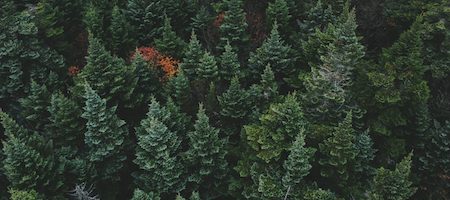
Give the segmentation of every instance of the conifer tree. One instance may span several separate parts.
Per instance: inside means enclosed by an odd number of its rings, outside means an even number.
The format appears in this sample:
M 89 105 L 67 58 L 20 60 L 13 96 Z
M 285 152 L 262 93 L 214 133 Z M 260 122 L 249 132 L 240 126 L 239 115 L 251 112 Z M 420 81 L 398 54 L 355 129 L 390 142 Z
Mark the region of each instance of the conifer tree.
M 220 108 L 218 98 L 216 92 L 216 88 L 214 82 L 211 82 L 209 86 L 208 92 L 205 98 L 205 103 L 204 101 L 205 107 L 205 109 L 207 114 L 214 122 L 216 115 L 218 115 L 219 109 Z
M 166 16 L 165 15 L 164 21 L 164 25 L 162 28 L 162 36 L 159 38 L 155 40 L 155 45 L 158 50 L 163 53 L 172 56 L 176 58 L 181 58 L 184 54 L 185 43 L 182 39 L 178 37 L 172 28 L 171 23 L 171 19 Z
M 180 147 L 181 141 L 175 133 L 169 130 L 167 126 L 155 116 L 152 115 L 154 110 L 150 110 L 145 119 L 141 121 L 140 126 L 136 128 L 136 134 L 138 139 L 137 143 L 135 163 L 139 166 L 139 169 L 136 173 L 135 178 L 139 188 L 141 188 L 145 191 L 151 191 L 157 194 L 177 193 L 183 189 L 182 180 L 180 176 L 183 172 L 181 163 L 177 154 Z
M 305 137 L 303 131 L 297 135 L 295 140 L 290 149 L 289 157 L 284 162 L 283 166 L 286 172 L 286 173 L 283 177 L 283 183 L 285 187 L 292 187 L 297 186 L 302 182 L 303 177 L 309 174 L 309 172 L 312 167 L 310 163 L 310 159 L 314 154 L 316 150 L 312 148 L 305 147 Z
M 219 64 L 220 62 L 219 72 L 220 78 L 224 80 L 229 81 L 236 75 L 241 77 L 240 65 L 237 53 L 234 51 L 229 42 L 225 45 L 224 50 L 224 52 L 220 55 Z
M 333 132 L 321 145 L 319 143 L 320 151 L 325 157 L 318 162 L 323 166 L 323 170 L 321 172 L 321 176 L 328 177 L 334 179 L 341 186 L 345 186 L 346 182 L 349 177 L 349 172 L 352 166 L 351 165 L 355 159 L 358 152 L 355 146 L 355 131 L 352 126 L 352 112 L 348 112 L 344 120 L 338 126 L 334 128 Z
M 86 27 L 92 37 L 98 38 L 104 42 L 105 37 L 104 28 L 103 30 L 104 26 L 103 20 L 104 22 L 104 17 L 101 12 L 99 8 L 94 5 L 94 3 L 90 3 L 85 9 L 83 20 Z
M 135 75 L 137 79 L 136 86 L 133 91 L 132 98 L 135 102 L 133 106 L 136 107 L 140 107 L 143 105 L 147 106 L 148 103 L 152 96 L 156 96 L 159 97 L 160 95 L 162 85 L 159 80 L 157 68 L 146 61 L 144 59 L 139 51 L 135 51 L 134 57 L 131 64 L 133 69 L 135 69 Z
M 324 190 L 320 188 L 316 189 L 311 189 L 306 191 L 308 192 L 305 193 L 303 198 L 306 200 L 336 200 L 337 198 L 335 194 L 328 190 Z
M 115 4 L 112 11 L 111 22 L 109 29 L 111 36 L 111 44 L 110 42 L 112 52 L 114 52 L 114 54 L 123 58 L 123 57 L 127 56 L 128 53 L 134 42 L 131 34 L 130 33 L 130 26 L 127 21 L 126 17 L 122 10 L 116 5 Z
M 218 46 L 223 47 L 229 42 L 232 47 L 236 50 L 240 47 L 244 45 L 249 39 L 248 35 L 246 31 L 248 25 L 246 21 L 245 14 L 243 7 L 243 0 L 223 0 L 223 6 L 225 9 L 223 22 L 220 26 L 220 34 L 221 38 L 220 39 L 221 45 Z
M 217 79 L 218 75 L 218 67 L 217 62 L 214 56 L 210 53 L 207 51 L 205 51 L 201 59 L 200 60 L 200 64 L 196 71 L 197 74 L 200 79 L 208 82 L 210 81 L 214 81 Z
M 34 81 L 32 81 L 30 91 L 28 96 L 19 100 L 22 108 L 21 116 L 27 121 L 29 128 L 36 130 L 43 130 L 44 126 L 48 124 L 48 118 L 50 114 L 47 109 L 50 104 L 50 93 L 45 85 L 40 85 Z
M 301 39 L 305 41 L 306 41 L 309 35 L 314 33 L 316 29 L 318 29 L 322 32 L 329 23 L 333 23 L 335 21 L 334 17 L 333 12 L 330 6 L 324 5 L 322 2 L 322 0 L 318 0 L 315 5 L 315 6 L 311 8 L 308 12 L 306 17 L 302 22 L 300 26 L 301 32 Z
M 200 43 L 194 31 L 192 31 L 189 43 L 188 45 L 182 61 L 180 65 L 180 68 L 182 68 L 186 74 L 186 75 L 189 79 L 194 80 L 197 78 L 197 68 L 199 68 L 200 63 L 200 59 L 204 56 L 204 52 Z
M 289 45 L 285 44 L 280 35 L 278 31 L 278 26 L 275 22 L 269 36 L 257 50 L 256 48 L 256 52 L 252 52 L 248 61 L 252 76 L 255 81 L 263 71 L 269 63 L 275 73 L 275 77 L 279 80 L 283 77 L 286 77 L 292 74 L 295 70 L 293 67 L 293 59 L 291 54 L 291 49 Z
M 259 119 L 259 123 L 244 126 L 245 133 L 249 144 L 256 152 L 257 157 L 268 163 L 270 161 L 279 159 L 283 151 L 288 150 L 290 142 L 294 140 L 296 136 L 304 130 L 305 120 L 303 116 L 303 113 L 297 99 L 294 95 L 289 95 L 285 97 L 284 102 L 272 104 L 268 110 Z
M 373 188 L 370 194 L 370 199 L 377 200 L 405 200 L 410 198 L 415 192 L 416 188 L 412 187 L 413 182 L 410 180 L 411 166 L 411 162 L 412 152 L 401 161 L 401 162 L 397 164 L 394 170 L 385 169 L 384 167 L 378 169 L 375 176 L 373 180 Z
M 282 33 L 288 33 L 290 29 L 289 23 L 292 16 L 290 15 L 289 8 L 288 4 L 286 0 L 275 0 L 274 2 L 270 2 L 266 11 L 267 18 L 269 27 L 270 29 L 273 28 L 273 27 L 276 22 L 279 26 Z
M 10 117 L 6 113 L 0 112 L 0 117 L 1 123 L 5 131 L 5 135 L 7 138 L 3 143 L 3 153 L 5 156 L 3 163 L 4 172 L 11 184 L 12 188 L 23 190 L 29 190 L 34 189 L 50 198 L 62 197 L 63 185 L 64 178 L 61 173 L 63 169 L 57 158 L 53 153 L 53 149 L 52 142 L 45 139 L 34 131 L 30 131 L 19 125 Z
M 257 87 L 259 87 L 261 92 L 259 100 L 262 105 L 266 104 L 267 105 L 269 104 L 277 98 L 279 94 L 278 89 L 278 85 L 275 79 L 275 76 L 270 66 L 270 64 L 268 64 L 265 69 L 264 72 L 261 76 L 261 80 Z
M 170 96 L 176 104 L 182 108 L 182 110 L 188 113 L 191 113 L 192 109 L 192 95 L 191 90 L 190 83 L 184 72 L 184 69 L 179 69 L 178 73 L 173 77 L 170 78 L 167 84 L 167 96 Z
M 374 160 L 376 151 L 378 151 L 372 147 L 374 144 L 369 134 L 368 130 L 365 131 L 357 135 L 355 139 L 355 147 L 357 150 L 357 154 L 355 158 L 355 165 L 352 170 L 358 174 L 354 176 L 357 177 L 361 177 L 360 179 L 364 181 L 368 179 L 368 177 L 372 176 L 374 172 L 375 169 L 370 165 L 373 160 Z
M 209 125 L 209 119 L 202 104 L 200 104 L 196 120 L 194 126 L 194 131 L 188 133 L 189 148 L 186 154 L 186 158 L 189 165 L 189 176 L 188 181 L 196 184 L 202 189 L 217 189 L 221 183 L 227 172 L 227 161 L 225 160 L 226 150 L 225 151 L 226 140 L 219 138 L 219 130 Z M 211 193 L 215 191 L 205 190 L 205 192 Z
M 160 199 L 159 195 L 154 194 L 153 192 L 147 193 L 139 189 L 135 189 L 132 197 L 131 200 L 160 200 Z
M 41 200 L 40 195 L 34 190 L 22 190 L 10 189 L 9 194 L 10 192 L 11 198 L 10 196 L 11 200 Z
M 124 149 L 124 141 L 128 134 L 128 130 L 124 121 L 119 119 L 115 113 L 116 111 L 116 107 L 107 108 L 106 100 L 101 98 L 86 82 L 85 89 L 85 93 L 84 98 L 86 99 L 84 109 L 82 116 L 87 121 L 84 141 L 86 146 L 87 155 L 87 159 L 94 167 L 96 171 L 95 175 L 91 175 L 97 183 L 97 188 L 100 192 L 101 196 L 105 198 L 111 197 L 116 191 L 112 189 L 120 178 L 118 174 L 119 170 L 123 167 L 123 161 L 127 158 L 123 151 Z
M 127 66 L 122 59 L 111 55 L 105 48 L 98 38 L 94 38 L 91 34 L 89 37 L 89 44 L 87 60 L 87 64 L 80 73 L 77 78 L 79 79 L 79 86 L 82 86 L 81 82 L 85 81 L 103 98 L 104 98 L 109 102 L 129 102 L 134 88 L 135 88 L 137 79 L 135 77 L 135 69 L 133 65 Z

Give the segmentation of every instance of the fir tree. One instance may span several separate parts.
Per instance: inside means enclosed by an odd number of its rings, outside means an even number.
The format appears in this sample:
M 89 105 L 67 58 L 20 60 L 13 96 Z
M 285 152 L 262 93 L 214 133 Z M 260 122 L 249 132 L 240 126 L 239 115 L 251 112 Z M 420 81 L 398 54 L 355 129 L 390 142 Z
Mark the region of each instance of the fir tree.
M 351 164 L 354 160 L 358 152 L 355 146 L 355 131 L 352 126 L 352 112 L 348 112 L 344 120 L 338 126 L 334 128 L 333 132 L 321 145 L 319 143 L 320 151 L 325 157 L 318 162 L 324 167 L 320 174 L 325 177 L 329 177 L 335 179 L 339 185 L 344 186 L 349 177 L 349 172 L 351 168 Z
M 374 160 L 376 151 L 378 151 L 372 147 L 374 144 L 369 134 L 369 133 L 368 129 L 362 133 L 357 135 L 355 139 L 355 148 L 356 148 L 358 152 L 355 158 L 355 165 L 352 169 L 358 174 L 354 176 L 357 177 L 361 177 L 361 180 L 367 180 L 367 178 L 374 174 L 375 169 L 371 166 L 371 162 Z
M 197 77 L 197 68 L 199 68 L 200 63 L 200 59 L 204 56 L 204 52 L 200 43 L 198 40 L 196 35 L 194 31 L 192 31 L 189 43 L 180 66 L 186 74 L 186 76 L 190 78 L 188 79 L 195 80 Z
M 287 33 L 290 28 L 289 23 L 292 16 L 290 15 L 289 8 L 288 4 L 286 0 L 275 0 L 274 2 L 270 2 L 266 11 L 267 18 L 270 29 L 271 28 L 277 23 L 282 31 L 283 33 Z
M 256 52 L 252 52 L 248 61 L 251 72 L 254 80 L 260 77 L 258 77 L 269 63 L 272 68 L 278 81 L 280 78 L 290 76 L 295 70 L 293 67 L 293 59 L 291 55 L 291 50 L 290 46 L 285 44 L 280 35 L 278 31 L 278 25 L 275 23 L 273 27 L 269 36 L 257 50 L 256 48 Z
M 83 20 L 86 27 L 92 37 L 98 38 L 103 41 L 104 41 L 105 37 L 105 34 L 103 29 L 104 27 L 104 17 L 99 9 L 93 4 L 95 3 L 90 3 L 85 9 Z
M 5 131 L 6 141 L 3 141 L 3 153 L 5 156 L 3 163 L 4 172 L 10 182 L 13 188 L 23 190 L 29 190 L 34 189 L 49 198 L 55 198 L 62 197 L 63 185 L 64 178 L 61 173 L 63 169 L 57 158 L 53 153 L 52 141 L 47 141 L 43 137 L 32 131 L 30 131 L 19 125 L 10 117 L 6 113 L 0 112 L 0 117 L 1 123 Z
M 204 189 L 217 189 L 222 182 L 222 178 L 224 178 L 227 172 L 227 162 L 225 158 L 226 151 L 225 150 L 226 140 L 219 138 L 219 130 L 209 125 L 209 119 L 206 114 L 202 104 L 200 104 L 196 120 L 194 126 L 194 131 L 188 133 L 189 144 L 189 148 L 186 153 L 186 157 L 189 164 L 189 176 L 188 181 L 194 183 Z M 207 192 L 212 193 L 213 191 L 204 190 Z
M 84 141 L 86 146 L 87 156 L 87 160 L 95 167 L 96 173 L 94 177 L 101 195 L 105 198 L 111 195 L 114 195 L 115 191 L 111 188 L 121 178 L 118 175 L 119 170 L 123 167 L 123 162 L 126 158 L 123 151 L 125 138 L 128 134 L 128 130 L 124 121 L 119 119 L 116 115 L 116 107 L 107 108 L 106 100 L 101 98 L 87 83 L 86 85 L 84 98 L 86 99 L 84 109 L 82 116 L 87 121 Z
M 411 166 L 411 162 L 412 152 L 401 161 L 401 162 L 397 164 L 394 170 L 385 169 L 384 167 L 378 169 L 375 176 L 373 180 L 373 188 L 370 194 L 370 199 L 377 200 L 404 200 L 408 199 L 415 193 L 416 189 L 412 186 L 413 182 L 410 180 Z
M 221 37 L 220 39 L 221 45 L 218 47 L 223 47 L 229 42 L 233 48 L 237 49 L 245 44 L 249 39 L 248 35 L 246 31 L 248 25 L 247 24 L 244 11 L 242 8 L 243 4 L 243 0 L 224 0 L 223 5 L 225 9 L 223 22 L 220 26 L 220 33 Z
M 196 73 L 201 80 L 204 80 L 208 82 L 210 81 L 214 81 L 217 79 L 218 75 L 218 67 L 217 62 L 214 56 L 212 55 L 207 51 L 205 51 L 201 59 L 200 60 L 199 66 L 196 70 Z
M 259 84 L 257 85 L 259 92 L 257 100 L 258 100 L 257 104 L 259 105 L 263 105 L 263 107 L 266 107 L 271 103 L 277 98 L 279 94 L 278 89 L 278 85 L 275 79 L 275 76 L 270 66 L 270 64 L 268 64 L 265 69 L 263 74 L 261 76 L 261 80 Z
M 157 68 L 151 64 L 146 62 L 139 51 L 135 51 L 134 59 L 133 59 L 131 64 L 133 69 L 135 69 L 135 75 L 137 78 L 136 89 L 135 87 L 133 91 L 132 98 L 135 102 L 133 106 L 136 107 L 141 107 L 149 102 L 152 96 L 160 96 L 161 89 L 162 85 L 159 80 Z
M 111 36 L 111 44 L 110 42 L 112 52 L 121 57 L 125 57 L 128 53 L 134 42 L 130 34 L 130 26 L 127 21 L 126 17 L 122 10 L 116 5 L 115 5 L 112 11 L 111 22 L 109 29 Z
M 166 16 L 165 15 L 164 24 L 164 25 L 162 29 L 162 37 L 159 37 L 161 38 L 155 40 L 155 45 L 158 50 L 165 54 L 172 56 L 176 58 L 181 58 L 184 54 L 185 42 L 180 38 L 179 38 L 173 30 L 170 21 L 172 20 Z
M 124 61 L 121 59 L 111 55 L 105 48 L 99 40 L 91 35 L 89 37 L 89 46 L 88 50 L 87 63 L 86 65 L 77 77 L 79 81 L 79 86 L 82 86 L 81 82 L 85 81 L 103 98 L 107 99 L 108 102 L 129 102 L 134 88 L 135 88 L 137 80 L 134 75 L 136 70 L 133 65 L 129 66 L 125 65 Z
M 316 29 L 323 31 L 327 25 L 334 22 L 335 20 L 333 14 L 333 12 L 330 6 L 327 6 L 322 3 L 322 0 L 318 0 L 314 7 L 311 8 L 308 12 L 306 17 L 302 22 L 300 25 L 301 33 L 301 39 L 306 41 L 309 35 L 314 33 Z
M 40 85 L 34 81 L 32 81 L 30 91 L 28 96 L 19 100 L 22 108 L 21 116 L 26 120 L 28 125 L 31 129 L 40 131 L 44 129 L 44 126 L 48 124 L 48 118 L 50 114 L 47 109 L 50 104 L 50 93 L 45 85 Z
M 295 141 L 290 149 L 289 157 L 285 161 L 283 166 L 286 172 L 286 173 L 283 177 L 283 183 L 286 188 L 291 187 L 298 186 L 302 182 L 303 177 L 309 174 L 309 172 L 312 167 L 310 163 L 310 158 L 315 154 L 315 149 L 305 147 L 305 140 L 304 142 L 305 137 L 301 131 L 296 137 Z
M 224 50 L 224 51 L 220 56 L 219 74 L 220 76 L 219 77 L 224 80 L 229 81 L 236 75 L 241 77 L 240 65 L 237 53 L 234 51 L 229 42 L 225 45 Z
M 180 176 L 183 172 L 179 157 L 177 155 L 181 141 L 176 134 L 168 129 L 168 127 L 153 114 L 154 110 L 150 110 L 145 119 L 141 121 L 140 126 L 136 128 L 137 142 L 136 157 L 133 161 L 140 167 L 135 176 L 138 186 L 146 191 L 151 191 L 160 194 L 172 193 L 181 191 L 183 187 Z
M 192 109 L 192 95 L 191 90 L 190 83 L 187 77 L 185 76 L 184 69 L 180 69 L 178 73 L 175 76 L 170 78 L 167 84 L 167 89 L 166 93 L 170 96 L 177 105 L 181 107 L 183 111 L 190 113 L 191 113 Z

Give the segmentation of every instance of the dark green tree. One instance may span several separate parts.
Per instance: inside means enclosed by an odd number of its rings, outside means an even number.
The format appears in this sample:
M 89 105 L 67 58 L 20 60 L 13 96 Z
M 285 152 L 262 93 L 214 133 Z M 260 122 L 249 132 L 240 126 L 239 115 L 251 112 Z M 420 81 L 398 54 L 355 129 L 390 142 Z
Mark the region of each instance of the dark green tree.
M 309 36 L 309 35 L 314 33 L 316 29 L 323 31 L 328 25 L 329 24 L 334 22 L 335 20 L 335 16 L 334 18 L 333 12 L 330 6 L 327 6 L 322 3 L 322 0 L 318 0 L 316 4 L 309 10 L 305 18 L 300 25 L 301 32 L 300 30 L 300 36 L 302 40 L 306 41 Z
M 411 167 L 411 162 L 412 152 L 401 161 L 401 162 L 397 164 L 394 170 L 385 169 L 384 167 L 378 169 L 375 176 L 373 180 L 373 188 L 370 194 L 370 199 L 377 200 L 404 200 L 409 199 L 415 192 L 417 188 L 412 187 L 413 183 L 410 179 Z
M 144 60 L 144 59 L 139 51 L 135 51 L 133 59 L 131 63 L 132 67 L 130 68 L 135 69 L 135 76 L 137 79 L 136 86 L 133 91 L 131 95 L 131 100 L 135 102 L 132 107 L 142 107 L 147 105 L 150 100 L 152 96 L 161 97 L 161 92 L 162 85 L 159 79 L 158 73 L 158 69 L 152 64 Z
M 200 63 L 200 59 L 204 56 L 204 51 L 194 31 L 192 31 L 189 43 L 185 52 L 184 56 L 180 65 L 180 68 L 185 72 L 187 77 L 189 77 L 189 79 L 194 80 L 198 77 L 196 72 L 199 67 Z
M 244 46 L 249 39 L 248 33 L 246 31 L 248 25 L 246 21 L 245 14 L 243 7 L 243 0 L 223 0 L 224 14 L 224 18 L 222 23 L 220 26 L 220 43 L 219 47 L 223 47 L 229 42 L 231 46 L 237 50 L 241 47 Z
M 40 195 L 34 190 L 22 190 L 10 189 L 9 192 L 11 196 L 11 200 L 41 200 Z
M 268 24 L 270 29 L 273 28 L 274 24 L 277 23 L 282 33 L 288 33 L 291 28 L 290 27 L 289 23 L 292 16 L 290 14 L 289 10 L 289 6 L 286 0 L 276 0 L 273 2 L 269 2 L 268 8 L 267 8 L 266 12 Z
M 109 27 L 109 31 L 111 35 L 111 40 L 110 45 L 111 49 L 114 54 L 123 58 L 127 56 L 133 47 L 134 43 L 132 35 L 130 33 L 130 26 L 127 20 L 124 12 L 116 5 L 115 5 L 112 11 L 111 22 Z
M 243 76 L 242 75 L 241 73 L 245 73 L 240 71 L 240 65 L 237 54 L 233 49 L 229 43 L 227 43 L 224 48 L 224 52 L 220 55 L 219 62 L 219 76 L 221 80 L 230 81 L 235 75 L 239 76 Z
M 166 90 L 167 96 L 171 97 L 176 104 L 182 108 L 182 110 L 189 113 L 194 112 L 192 109 L 193 108 L 192 103 L 193 96 L 192 96 L 190 83 L 184 72 L 184 69 L 180 68 L 177 74 L 169 79 Z
M 104 23 L 104 17 L 102 13 L 101 12 L 100 8 L 99 8 L 93 4 L 95 3 L 89 3 L 85 8 L 83 19 L 84 24 L 86 28 L 91 36 L 99 39 L 105 42 Z
M 159 195 L 154 194 L 153 192 L 147 193 L 139 189 L 135 189 L 132 197 L 131 200 L 160 200 L 160 199 Z
M 198 68 L 196 69 L 196 73 L 200 79 L 205 81 L 208 82 L 217 80 L 219 70 L 218 69 L 218 65 L 214 55 L 212 55 L 207 51 L 205 51 L 200 61 Z
M 124 151 L 124 141 L 128 134 L 128 130 L 124 121 L 119 119 L 116 114 L 116 106 L 108 108 L 106 104 L 106 100 L 101 98 L 86 82 L 85 89 L 85 93 L 84 98 L 86 99 L 84 109 L 82 116 L 87 121 L 86 126 L 86 130 L 84 140 L 87 154 L 86 159 L 94 166 L 95 174 L 91 174 L 92 181 L 96 182 L 98 191 L 103 198 L 111 198 L 118 191 L 114 188 L 120 179 L 119 172 L 123 168 L 123 163 L 126 158 Z
M 189 176 L 188 181 L 194 183 L 203 191 L 208 194 L 203 194 L 201 195 L 210 196 L 216 192 L 219 186 L 224 183 L 222 181 L 227 173 L 227 167 L 228 163 L 225 159 L 226 152 L 225 148 L 226 140 L 219 138 L 219 130 L 209 125 L 209 119 L 202 104 L 200 103 L 196 121 L 194 125 L 194 131 L 188 133 L 188 141 L 189 147 L 186 153 L 186 158 L 189 165 Z
M 290 152 L 288 157 L 284 162 L 283 166 L 286 172 L 283 178 L 283 183 L 286 188 L 291 187 L 293 190 L 295 186 L 299 186 L 300 183 L 304 182 L 303 178 L 308 175 L 312 167 L 310 163 L 311 158 L 314 154 L 316 150 L 312 148 L 305 147 L 305 138 L 304 133 L 299 133 L 296 138 L 290 149 Z
M 32 81 L 30 91 L 27 97 L 20 99 L 19 101 L 22 108 L 21 115 L 27 122 L 27 126 L 31 129 L 40 131 L 44 129 L 44 126 L 48 124 L 48 118 L 50 114 L 47 109 L 50 104 L 50 99 L 51 95 L 46 86 L 44 85 L 40 85 L 34 81 Z
M 145 119 L 141 121 L 140 126 L 136 128 L 137 141 L 136 156 L 133 162 L 138 165 L 139 169 L 134 176 L 139 188 L 141 188 L 145 191 L 153 192 L 157 194 L 169 194 L 178 192 L 183 189 L 182 179 L 180 176 L 183 172 L 182 164 L 181 164 L 180 159 L 177 155 L 180 147 L 181 141 L 175 133 L 169 130 L 167 126 L 163 122 L 159 120 L 159 116 L 155 115 L 155 110 L 150 110 Z
M 162 36 L 157 39 L 155 39 L 155 47 L 161 52 L 179 59 L 180 57 L 181 59 L 184 54 L 184 50 L 186 45 L 184 41 L 180 38 L 177 35 L 172 28 L 171 23 L 171 19 L 166 16 L 165 15 L 164 21 L 164 25 L 162 29 Z

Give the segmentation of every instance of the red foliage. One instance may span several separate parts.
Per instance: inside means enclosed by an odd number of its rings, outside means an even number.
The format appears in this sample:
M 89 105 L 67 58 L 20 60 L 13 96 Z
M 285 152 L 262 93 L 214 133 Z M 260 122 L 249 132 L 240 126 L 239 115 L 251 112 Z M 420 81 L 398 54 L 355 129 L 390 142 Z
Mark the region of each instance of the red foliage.
M 165 78 L 166 78 L 174 76 L 177 72 L 177 68 L 179 61 L 169 56 L 165 55 L 161 53 L 156 49 L 152 47 L 141 47 L 137 49 L 141 54 L 142 55 L 144 60 L 160 68 L 164 71 L 165 75 L 164 79 Z M 134 52 L 131 56 L 131 59 L 134 59 Z
M 217 28 L 219 28 L 223 22 L 224 20 L 225 13 L 224 12 L 220 12 L 216 17 L 213 23 L 213 27 L 214 26 Z
M 75 76 L 80 72 L 80 68 L 77 66 L 70 66 L 68 69 L 68 74 L 71 76 Z

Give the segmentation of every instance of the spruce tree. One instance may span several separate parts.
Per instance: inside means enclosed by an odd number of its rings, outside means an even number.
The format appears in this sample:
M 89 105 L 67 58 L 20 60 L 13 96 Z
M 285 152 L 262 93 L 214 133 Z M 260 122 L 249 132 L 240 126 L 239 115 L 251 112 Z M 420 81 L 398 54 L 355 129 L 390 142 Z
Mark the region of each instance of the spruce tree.
M 158 97 L 160 96 L 162 84 L 161 83 L 158 76 L 158 72 L 156 67 L 144 60 L 143 56 L 139 51 L 135 51 L 134 57 L 131 64 L 133 69 L 135 69 L 135 75 L 137 79 L 136 87 L 134 88 L 132 96 L 132 100 L 135 101 L 133 107 L 138 107 L 147 106 L 147 105 L 153 95 L 154 96 Z
M 84 141 L 86 146 L 87 157 L 86 158 L 95 168 L 95 174 L 91 176 L 96 183 L 97 181 L 97 189 L 99 189 L 101 196 L 105 198 L 110 197 L 116 192 L 113 188 L 120 179 L 119 172 L 123 166 L 123 161 L 127 158 L 123 151 L 124 149 L 124 141 L 128 134 L 128 130 L 124 121 L 119 119 L 116 114 L 116 106 L 108 108 L 106 104 L 106 100 L 101 98 L 86 82 L 85 89 L 85 93 L 84 98 L 86 99 L 84 109 L 82 116 L 87 121 Z
M 369 199 L 378 200 L 405 200 L 409 199 L 416 192 L 416 188 L 412 187 L 413 182 L 410 179 L 411 168 L 411 164 L 412 152 L 401 161 L 401 162 L 397 164 L 394 170 L 385 169 L 384 167 L 378 169 L 375 176 L 373 180 L 373 188 L 369 196 Z
M 354 175 L 355 178 L 359 178 L 360 180 L 365 181 L 371 176 L 374 174 L 375 170 L 371 165 L 371 163 L 374 159 L 375 158 L 375 154 L 377 150 L 373 148 L 374 144 L 374 143 L 369 134 L 369 130 L 367 130 L 357 135 L 355 139 L 355 147 L 357 150 L 357 154 L 355 158 L 355 165 L 352 170 L 358 175 Z
M 50 104 L 50 93 L 45 85 L 40 85 L 34 81 L 32 81 L 30 91 L 27 97 L 20 99 L 19 101 L 22 108 L 21 116 L 26 120 L 29 127 L 31 129 L 40 131 L 44 129 L 44 126 L 48 124 L 48 118 L 50 114 L 47 109 Z
M 167 55 L 172 56 L 178 59 L 181 58 L 184 54 L 185 43 L 182 39 L 178 37 L 172 28 L 171 23 L 171 19 L 166 16 L 165 15 L 164 21 L 164 25 L 162 29 L 162 35 L 159 39 L 155 39 L 155 45 L 158 50 L 163 53 Z
M 100 9 L 92 3 L 91 3 L 86 6 L 83 18 L 83 21 L 87 30 L 89 31 L 90 35 L 103 41 L 105 41 L 104 24 L 104 15 L 102 14 Z
M 225 9 L 224 14 L 224 18 L 222 23 L 220 26 L 220 43 L 219 47 L 223 47 L 229 42 L 231 46 L 237 50 L 245 44 L 249 39 L 248 35 L 246 31 L 248 25 L 246 21 L 245 14 L 243 7 L 243 0 L 223 0 L 223 6 Z
M 194 183 L 206 192 L 211 193 L 218 189 L 218 187 L 221 183 L 227 172 L 227 161 L 225 160 L 226 150 L 225 151 L 226 140 L 219 138 L 219 130 L 209 125 L 209 119 L 202 104 L 200 104 L 198 109 L 197 118 L 194 125 L 194 131 L 188 132 L 188 141 L 189 147 L 186 153 L 186 158 L 189 165 L 189 176 L 188 181 Z
M 318 162 L 323 166 L 321 173 L 322 176 L 332 178 L 337 183 L 341 186 L 345 186 L 350 174 L 349 173 L 352 167 L 351 163 L 352 164 L 358 152 L 355 146 L 355 131 L 352 126 L 352 119 L 353 117 L 352 112 L 348 112 L 344 120 L 336 127 L 334 129 L 330 136 L 323 143 L 319 144 L 320 151 L 325 157 Z
M 196 74 L 198 75 L 199 79 L 203 80 L 207 82 L 214 81 L 217 79 L 218 75 L 218 67 L 217 62 L 213 54 L 212 56 L 208 51 L 205 51 L 201 59 L 200 60 L 199 66 L 196 70 Z
M 283 177 L 283 183 L 285 187 L 292 187 L 297 186 L 303 181 L 302 178 L 309 174 L 312 167 L 310 163 L 310 159 L 314 154 L 316 150 L 312 148 L 305 147 L 305 137 L 303 131 L 296 136 L 295 140 L 290 149 L 290 152 L 288 157 L 284 162 L 283 166 L 286 172 L 286 173 Z
M 185 72 L 187 77 L 192 80 L 195 80 L 197 77 L 197 68 L 199 68 L 200 63 L 200 59 L 204 56 L 204 52 L 200 43 L 194 31 L 192 31 L 189 43 L 185 52 L 184 56 L 180 65 L 180 68 Z
M 44 194 L 48 198 L 61 198 L 63 195 L 62 191 L 64 190 L 63 185 L 64 178 L 62 174 L 63 167 L 56 156 L 53 151 L 52 140 L 48 141 L 36 132 L 28 130 L 16 123 L 17 122 L 5 113 L 0 112 L 0 117 L 1 123 L 5 131 L 5 135 L 7 138 L 3 143 L 3 153 L 5 156 L 3 163 L 4 172 L 11 184 L 12 188 L 23 190 L 27 190 L 34 189 L 38 192 Z
M 289 23 L 292 16 L 290 15 L 289 8 L 288 4 L 286 0 L 276 0 L 273 2 L 269 2 L 268 8 L 267 8 L 266 12 L 268 23 L 270 30 L 277 23 L 279 26 L 282 33 L 288 33 L 291 28 L 290 29 Z
M 111 49 L 114 54 L 123 58 L 128 55 L 129 51 L 130 51 L 134 44 L 134 42 L 131 34 L 130 33 L 130 26 L 127 21 L 126 17 L 122 10 L 116 5 L 112 9 L 111 23 L 109 27 L 109 31 L 111 35 L 111 41 L 110 45 Z
M 285 44 L 280 35 L 278 31 L 278 25 L 275 23 L 271 31 L 269 36 L 258 49 L 250 54 L 249 62 L 249 66 L 253 80 L 257 80 L 267 65 L 270 64 L 273 70 L 278 81 L 283 77 L 287 77 L 291 75 L 295 70 L 293 67 L 293 59 L 291 53 L 291 49 L 289 45 Z
M 184 72 L 184 69 L 179 69 L 179 71 L 175 76 L 170 78 L 167 84 L 167 86 L 166 90 L 167 96 L 171 97 L 176 104 L 182 108 L 182 110 L 188 113 L 191 113 L 192 109 L 192 99 L 193 99 L 191 91 L 190 83 Z
M 87 64 L 79 74 L 77 78 L 79 87 L 82 87 L 82 82 L 85 81 L 103 98 L 107 99 L 108 103 L 111 101 L 115 103 L 120 102 L 129 102 L 134 88 L 136 87 L 135 69 L 133 65 L 127 66 L 123 60 L 110 54 L 105 48 L 99 39 L 95 38 L 91 35 L 89 35 L 89 44 L 87 60 Z
M 134 176 L 139 187 L 146 191 L 150 191 L 159 194 L 175 193 L 183 190 L 182 179 L 180 176 L 183 172 L 181 163 L 179 158 L 177 155 L 180 147 L 181 141 L 175 133 L 169 130 L 167 126 L 163 122 L 158 119 L 158 116 L 153 116 L 153 110 L 150 110 L 146 118 L 142 120 L 140 126 L 136 128 L 137 141 L 136 156 L 134 163 L 138 165 L 139 169 Z
M 335 20 L 331 7 L 323 4 L 322 0 L 318 0 L 315 5 L 315 6 L 311 8 L 308 12 L 306 17 L 302 22 L 300 25 L 300 30 L 301 28 L 300 35 L 302 40 L 306 41 L 309 35 L 314 33 L 316 29 L 322 31 L 326 28 L 328 24 L 333 23 Z
M 258 97 L 255 99 L 257 100 L 256 105 L 260 105 L 263 106 L 263 109 L 266 109 L 268 105 L 277 99 L 279 94 L 278 89 L 278 85 L 275 79 L 275 76 L 270 66 L 270 64 L 268 64 L 265 69 L 261 77 L 260 83 L 256 85 L 258 93 Z
M 239 62 L 237 53 L 234 51 L 229 42 L 225 45 L 224 50 L 224 51 L 220 56 L 219 63 L 219 76 L 222 80 L 229 81 L 236 75 L 238 76 L 242 76 L 240 69 L 240 64 Z

